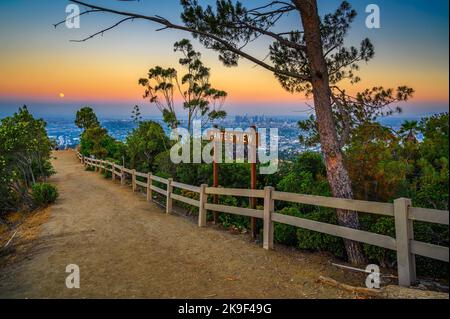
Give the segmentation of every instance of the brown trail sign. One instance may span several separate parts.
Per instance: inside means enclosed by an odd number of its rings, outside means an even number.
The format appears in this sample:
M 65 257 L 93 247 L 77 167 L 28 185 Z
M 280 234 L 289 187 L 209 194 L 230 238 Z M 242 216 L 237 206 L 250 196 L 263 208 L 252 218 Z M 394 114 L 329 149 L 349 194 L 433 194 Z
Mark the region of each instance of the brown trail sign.
M 219 181 L 218 164 L 222 162 L 222 159 L 217 158 L 218 152 L 216 151 L 218 147 L 221 147 L 226 144 L 232 144 L 234 150 L 234 145 L 247 145 L 248 162 L 251 164 L 251 168 L 250 189 L 257 189 L 257 174 L 256 170 L 257 156 L 257 149 L 260 144 L 259 135 L 257 132 L 256 126 L 251 126 L 250 132 L 222 130 L 219 130 L 216 125 L 214 129 L 208 130 L 207 137 L 209 140 L 214 142 L 213 147 L 213 187 L 219 187 Z M 256 238 L 258 232 L 256 218 L 251 217 L 251 229 L 252 237 Z M 252 209 L 256 209 L 257 205 L 257 201 L 255 197 L 249 198 L 250 206 Z M 217 224 L 219 216 L 218 212 L 213 212 L 214 220 L 214 224 Z M 218 204 L 218 195 L 214 195 L 213 200 L 214 204 Z M 236 155 L 233 152 L 233 161 Z

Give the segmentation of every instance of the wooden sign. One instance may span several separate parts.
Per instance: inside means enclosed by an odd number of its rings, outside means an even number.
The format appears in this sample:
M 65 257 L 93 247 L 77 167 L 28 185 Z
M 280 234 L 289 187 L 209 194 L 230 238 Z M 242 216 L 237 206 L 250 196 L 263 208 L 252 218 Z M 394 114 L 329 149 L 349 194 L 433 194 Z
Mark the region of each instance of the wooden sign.
M 252 126 L 253 132 L 233 131 L 228 131 L 224 130 L 220 131 L 216 128 L 207 131 L 207 138 L 212 142 L 242 145 L 246 145 L 250 148 L 254 160 L 251 164 L 250 189 L 257 189 L 256 163 L 257 157 L 257 148 L 260 144 L 259 134 L 257 132 L 256 127 Z M 219 184 L 218 164 L 216 157 L 216 143 L 214 143 L 213 177 L 213 186 L 218 188 Z M 252 217 L 251 220 L 251 229 L 252 237 L 256 238 L 258 232 L 256 218 Z M 256 210 L 257 204 L 256 198 L 250 198 L 250 207 Z M 214 220 L 214 224 L 218 223 L 219 216 L 217 212 L 213 212 Z M 218 205 L 218 196 L 214 194 L 213 202 Z
M 211 141 L 227 143 L 249 145 L 253 146 L 260 145 L 258 137 L 258 133 L 245 132 L 239 131 L 227 131 L 209 130 L 207 133 L 207 138 Z

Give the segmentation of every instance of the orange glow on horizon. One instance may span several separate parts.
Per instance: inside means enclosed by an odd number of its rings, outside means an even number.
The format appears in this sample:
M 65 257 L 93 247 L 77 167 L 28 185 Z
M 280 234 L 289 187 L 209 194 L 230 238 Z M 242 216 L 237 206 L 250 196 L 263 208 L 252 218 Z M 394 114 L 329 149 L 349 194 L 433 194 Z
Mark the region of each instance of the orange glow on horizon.
M 150 64 L 148 57 L 125 61 L 112 54 L 101 59 L 91 59 L 88 52 L 80 52 L 64 55 L 52 56 L 40 51 L 32 56 L 17 53 L 12 61 L 0 60 L 1 75 L 0 80 L 0 97 L 7 98 L 49 100 L 82 101 L 86 102 L 107 101 L 121 102 L 140 101 L 147 103 L 142 99 L 143 88 L 138 85 L 138 78 L 145 77 L 149 67 L 157 65 L 165 66 L 176 65 L 177 55 L 166 58 L 157 55 Z M 280 85 L 271 73 L 244 61 L 236 68 L 226 68 L 214 59 L 206 62 L 211 68 L 211 82 L 214 87 L 228 92 L 228 101 L 235 103 L 265 103 L 303 103 L 307 101 L 303 94 L 291 94 L 283 90 Z M 401 66 L 385 70 L 381 62 L 370 66 L 365 66 L 360 73 L 362 82 L 354 86 L 343 84 L 344 88 L 351 94 L 368 87 L 381 85 L 394 88 L 399 85 L 407 85 L 414 88 L 416 92 L 412 102 L 430 101 L 448 102 L 448 72 L 418 66 L 414 69 Z M 55 97 L 55 92 L 64 87 L 64 96 Z M 176 100 L 181 99 L 176 91 Z

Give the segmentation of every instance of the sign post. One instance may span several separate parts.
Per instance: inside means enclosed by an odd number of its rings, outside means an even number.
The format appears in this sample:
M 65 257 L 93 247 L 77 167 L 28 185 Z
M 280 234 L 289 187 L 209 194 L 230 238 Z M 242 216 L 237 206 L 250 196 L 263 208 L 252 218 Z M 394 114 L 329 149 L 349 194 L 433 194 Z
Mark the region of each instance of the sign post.
M 253 159 L 251 162 L 251 189 L 256 189 L 257 187 L 257 176 L 256 167 L 257 155 L 258 139 L 258 135 L 256 130 L 256 126 L 255 126 L 250 127 L 254 130 L 254 135 L 255 141 L 252 141 L 252 143 L 248 143 L 248 147 L 251 149 L 252 155 L 251 155 Z M 257 235 L 257 220 L 255 217 L 251 217 L 251 228 L 252 238 L 255 239 Z M 250 205 L 252 209 L 256 209 L 257 207 L 257 201 L 255 197 L 249 199 L 250 201 Z M 250 158 L 250 153 L 249 156 Z
M 230 143 L 234 145 L 240 144 L 247 145 L 248 155 L 248 161 L 250 162 L 251 172 L 250 189 L 257 189 L 257 151 L 259 144 L 259 136 L 256 130 L 256 126 L 251 126 L 252 132 L 232 131 L 220 131 L 219 133 L 217 126 L 214 126 L 214 130 L 208 132 L 208 137 L 213 143 L 213 187 L 219 187 L 219 181 L 218 166 L 219 160 L 217 156 L 223 152 L 217 152 L 217 147 L 222 147 L 222 142 L 226 143 Z M 256 238 L 258 230 L 257 229 L 257 219 L 251 216 L 251 229 L 252 237 Z M 250 207 L 256 210 L 257 204 L 257 199 L 252 197 L 253 198 L 249 198 Z M 214 222 L 217 225 L 219 216 L 218 212 L 213 212 Z M 213 200 L 213 204 L 218 204 L 218 195 L 214 195 Z
M 213 149 L 213 187 L 218 187 L 219 185 L 218 164 L 218 159 L 217 157 L 218 153 L 216 150 L 217 145 L 219 142 L 217 141 L 217 137 L 212 136 L 214 140 Z M 215 211 L 213 213 L 213 221 L 216 226 L 219 222 L 219 213 Z M 218 195 L 213 195 L 213 202 L 214 204 L 218 204 Z M 213 125 L 216 130 L 218 129 L 217 125 Z M 220 145 L 221 148 L 221 142 L 219 145 Z

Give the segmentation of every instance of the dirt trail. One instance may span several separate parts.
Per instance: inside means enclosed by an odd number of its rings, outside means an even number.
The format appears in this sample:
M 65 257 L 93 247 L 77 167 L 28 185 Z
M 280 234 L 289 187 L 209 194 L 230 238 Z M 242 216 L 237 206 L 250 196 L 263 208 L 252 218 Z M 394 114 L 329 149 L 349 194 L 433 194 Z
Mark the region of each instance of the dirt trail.
M 282 247 L 267 252 L 244 235 L 236 235 L 210 227 L 200 229 L 188 218 L 164 214 L 160 207 L 146 202 L 144 196 L 132 193 L 130 189 L 103 177 L 97 173 L 85 171 L 77 160 L 73 151 L 60 151 L 55 153 L 54 165 L 58 173 L 50 180 L 59 188 L 60 197 L 55 205 L 50 208 L 50 217 L 42 227 L 40 234 L 24 259 L 7 266 L 0 273 L 0 297 L 5 298 L 216 298 L 352 298 L 351 294 L 315 282 L 320 275 L 332 277 L 337 280 L 352 284 L 363 285 L 363 280 L 360 276 L 334 268 L 326 255 L 301 252 Z M 68 289 L 65 285 L 67 264 L 76 264 L 80 267 L 81 289 Z

